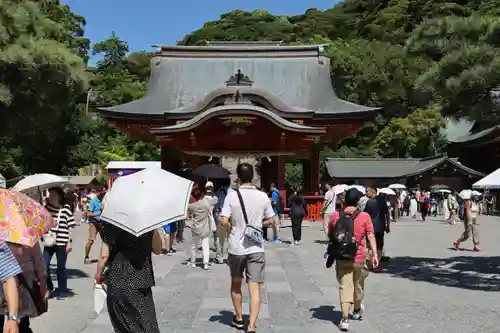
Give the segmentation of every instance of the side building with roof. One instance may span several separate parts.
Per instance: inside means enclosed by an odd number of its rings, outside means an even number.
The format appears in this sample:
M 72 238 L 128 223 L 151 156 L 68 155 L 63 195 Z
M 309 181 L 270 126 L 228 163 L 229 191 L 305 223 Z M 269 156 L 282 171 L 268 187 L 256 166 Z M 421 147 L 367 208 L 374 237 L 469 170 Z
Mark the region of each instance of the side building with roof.
M 459 158 L 470 166 L 487 174 L 492 172 L 500 167 L 500 125 L 490 127 L 486 127 L 477 122 L 473 122 L 462 119 L 458 120 L 450 120 L 447 125 L 446 134 L 449 143 L 448 154 Z
M 380 187 L 386 186 L 392 183 L 401 183 L 405 185 L 409 188 L 421 188 L 428 189 L 435 185 L 443 185 L 450 188 L 458 190 L 466 188 L 471 188 L 472 184 L 486 175 L 464 165 L 456 158 L 451 158 L 447 156 L 437 156 L 423 159 L 417 159 L 409 158 L 405 159 L 389 158 L 329 158 L 326 162 L 326 167 L 329 175 L 335 182 L 339 183 L 369 185 Z
M 151 60 L 151 76 L 147 95 L 143 98 L 125 104 L 99 108 L 99 114 L 111 124 L 139 139 L 147 141 L 156 141 L 161 147 L 161 164 L 164 169 L 175 172 L 188 167 L 194 168 L 203 163 L 220 163 L 229 169 L 241 160 L 251 158 L 258 164 L 262 187 L 267 188 L 271 182 L 275 182 L 280 190 L 284 190 L 284 168 L 287 157 L 292 156 L 303 164 L 305 189 L 313 192 L 319 188 L 319 151 L 326 144 L 333 145 L 354 134 L 373 120 L 377 113 L 377 108 L 359 105 L 339 99 L 332 87 L 330 72 L 330 60 L 326 55 L 323 45 L 284 46 L 277 42 L 210 42 L 203 46 L 163 46 Z

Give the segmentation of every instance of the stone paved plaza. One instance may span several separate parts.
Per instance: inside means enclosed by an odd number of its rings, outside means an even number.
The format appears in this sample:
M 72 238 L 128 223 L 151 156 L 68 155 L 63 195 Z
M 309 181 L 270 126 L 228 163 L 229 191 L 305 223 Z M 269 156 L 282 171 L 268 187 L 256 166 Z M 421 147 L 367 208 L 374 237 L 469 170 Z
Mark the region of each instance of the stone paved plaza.
M 469 250 L 473 244 L 464 244 L 464 250 L 456 252 L 450 249 L 452 241 L 464 229 L 462 224 L 451 226 L 436 219 L 424 222 L 404 218 L 393 225 L 392 232 L 387 238 L 387 254 L 393 257 L 381 273 L 371 274 L 367 282 L 365 304 L 367 312 L 364 321 L 352 323 L 350 331 L 360 333 L 421 333 L 500 332 L 500 241 L 500 218 L 482 217 L 480 229 L 483 252 L 475 254 Z M 338 331 L 334 324 L 339 320 L 337 288 L 333 270 L 324 269 L 324 245 L 317 242 L 323 238 L 320 223 L 305 226 L 303 244 L 299 247 L 291 247 L 287 244 L 266 244 L 267 267 L 258 332 L 268 333 L 323 332 Z M 232 318 L 228 270 L 225 265 L 214 265 L 209 273 L 200 268 L 190 269 L 181 264 L 187 256 L 183 250 L 174 256 L 155 256 L 155 271 L 157 282 L 154 292 L 158 316 L 162 332 L 187 333 L 218 333 L 233 332 L 230 323 Z M 95 265 L 83 266 L 83 246 L 86 235 L 86 225 L 80 225 L 75 234 L 75 250 L 69 259 L 70 275 L 69 285 L 76 295 L 65 300 L 50 300 L 50 312 L 33 320 L 34 333 L 68 332 L 113 333 L 106 311 L 97 316 L 93 313 L 92 284 Z M 282 235 L 284 240 L 291 239 L 291 229 L 283 228 Z M 95 258 L 100 244 L 92 250 Z M 248 304 L 244 309 L 248 314 Z

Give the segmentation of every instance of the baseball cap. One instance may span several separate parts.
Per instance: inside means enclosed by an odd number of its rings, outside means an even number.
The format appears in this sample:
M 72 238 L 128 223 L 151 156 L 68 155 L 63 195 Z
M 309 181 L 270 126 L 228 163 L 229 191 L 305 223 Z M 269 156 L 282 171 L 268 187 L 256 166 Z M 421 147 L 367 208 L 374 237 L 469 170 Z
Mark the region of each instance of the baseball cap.
M 212 187 L 214 187 L 214 185 L 211 181 L 207 181 L 205 185 L 205 188 Z

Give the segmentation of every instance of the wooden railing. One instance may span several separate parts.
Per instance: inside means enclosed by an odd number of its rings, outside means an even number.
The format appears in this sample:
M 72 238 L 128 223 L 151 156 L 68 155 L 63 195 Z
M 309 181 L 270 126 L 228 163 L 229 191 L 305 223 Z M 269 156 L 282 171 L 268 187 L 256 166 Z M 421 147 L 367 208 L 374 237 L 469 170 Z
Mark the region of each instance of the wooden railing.
M 324 219 L 323 218 L 320 214 L 324 201 L 324 197 L 322 196 L 303 196 L 306 201 L 306 207 L 307 207 L 305 220 L 307 220 L 311 222 L 321 221 Z

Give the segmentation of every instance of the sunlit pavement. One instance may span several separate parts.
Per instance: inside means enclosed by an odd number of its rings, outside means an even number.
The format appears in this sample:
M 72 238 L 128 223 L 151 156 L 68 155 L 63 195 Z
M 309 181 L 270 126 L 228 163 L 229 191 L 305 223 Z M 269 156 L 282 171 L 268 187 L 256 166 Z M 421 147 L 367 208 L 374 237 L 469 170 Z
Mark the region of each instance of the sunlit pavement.
M 500 241 L 500 218 L 480 217 L 481 253 L 471 252 L 472 242 L 463 243 L 463 251 L 451 251 L 451 244 L 463 230 L 463 223 L 452 226 L 433 218 L 425 222 L 405 218 L 392 225 L 392 232 L 386 238 L 387 254 L 393 258 L 384 264 L 382 273 L 371 274 L 367 282 L 365 299 L 366 313 L 364 321 L 352 323 L 350 331 L 366 333 L 413 332 L 459 333 L 464 332 L 498 332 L 500 324 L 500 269 Z M 323 254 L 325 245 L 316 242 L 324 237 L 320 223 L 313 223 L 304 228 L 302 245 L 293 248 L 288 244 L 266 244 L 267 268 L 258 331 L 280 333 L 309 332 L 313 333 L 336 331 L 334 324 L 339 319 L 337 287 L 333 270 L 324 268 Z M 173 256 L 155 256 L 155 271 L 157 286 L 154 290 L 157 312 L 162 332 L 211 333 L 234 332 L 230 325 L 232 315 L 229 294 L 229 274 L 226 265 L 214 265 L 210 272 L 185 267 L 181 263 L 187 256 L 183 250 Z M 74 237 L 76 248 L 69 258 L 70 278 L 69 284 L 76 296 L 63 300 L 50 300 L 50 312 L 33 320 L 33 330 L 38 333 L 71 332 L 113 332 L 106 311 L 97 316 L 93 313 L 92 284 L 96 264 L 83 265 L 83 248 L 87 233 L 86 224 L 77 228 Z M 281 234 L 284 241 L 291 240 L 291 228 L 283 228 Z M 99 242 L 92 251 L 95 258 L 100 246 Z

